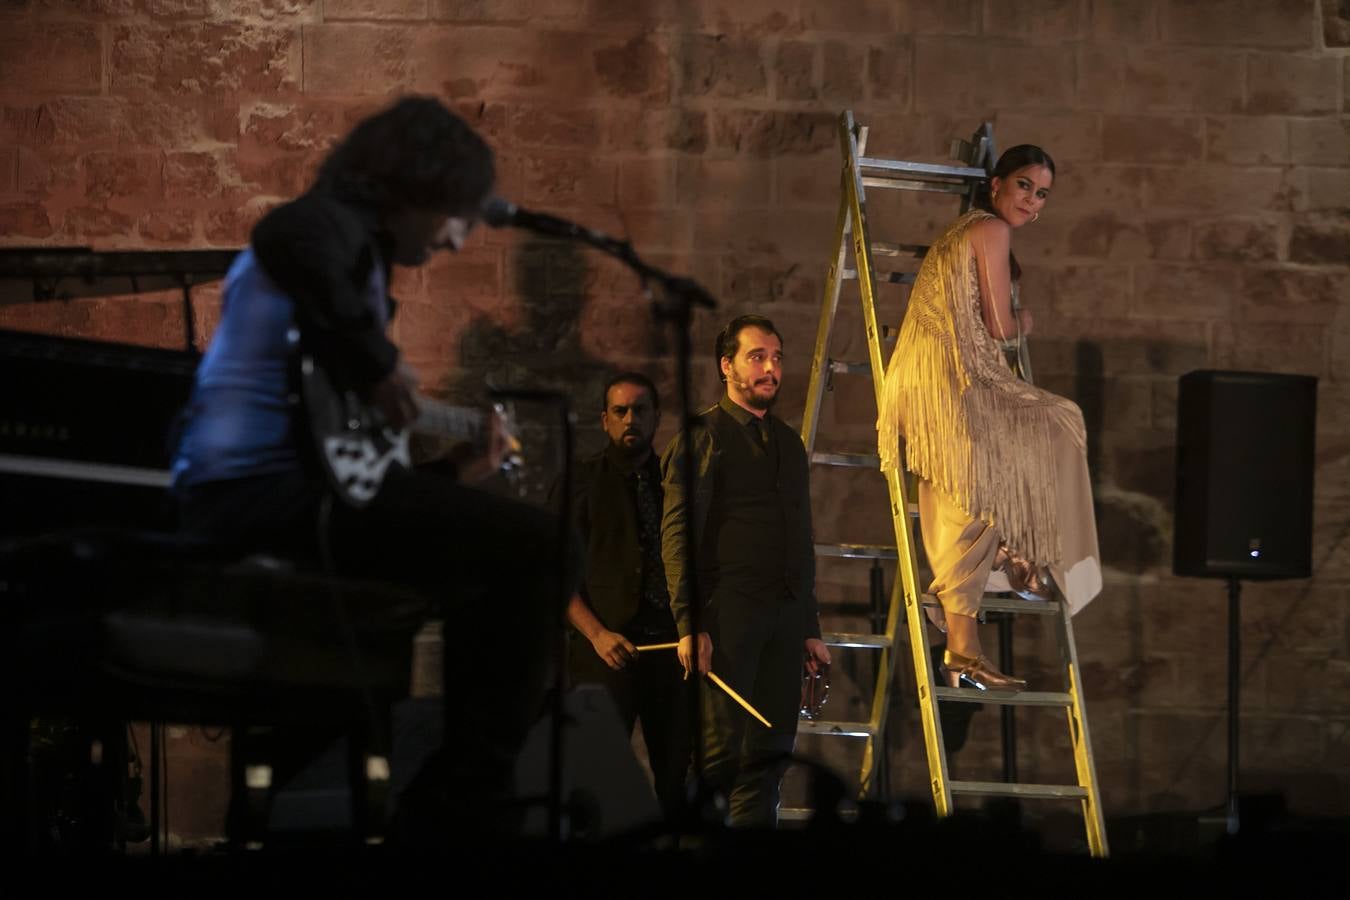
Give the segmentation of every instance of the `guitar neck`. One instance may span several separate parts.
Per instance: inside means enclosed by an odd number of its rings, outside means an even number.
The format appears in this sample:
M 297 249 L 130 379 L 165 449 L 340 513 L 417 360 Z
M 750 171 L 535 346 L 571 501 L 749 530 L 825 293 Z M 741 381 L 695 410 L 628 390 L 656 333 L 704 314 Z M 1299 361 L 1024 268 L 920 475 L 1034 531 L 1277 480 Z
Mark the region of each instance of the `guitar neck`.
M 484 431 L 485 414 L 480 410 L 472 408 L 455 406 L 424 398 L 418 398 L 419 416 L 410 429 L 416 433 L 458 440 L 481 442 Z

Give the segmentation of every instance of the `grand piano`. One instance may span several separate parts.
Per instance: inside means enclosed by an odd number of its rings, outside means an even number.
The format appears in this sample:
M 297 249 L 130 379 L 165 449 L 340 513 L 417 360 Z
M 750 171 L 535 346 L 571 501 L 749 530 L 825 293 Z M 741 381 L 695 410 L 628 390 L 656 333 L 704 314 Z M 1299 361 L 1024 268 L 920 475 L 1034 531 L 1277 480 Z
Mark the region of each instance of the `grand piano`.
M 168 350 L 0 329 L 0 536 L 37 533 L 60 528 L 109 525 L 155 529 L 172 526 L 172 513 L 166 493 L 177 419 L 189 396 L 197 359 L 192 331 L 191 288 L 223 277 L 235 255 L 234 250 L 142 251 L 97 252 L 89 248 L 0 248 L 0 303 L 60 301 L 95 296 L 121 296 L 169 288 L 181 290 L 184 306 L 184 350 Z

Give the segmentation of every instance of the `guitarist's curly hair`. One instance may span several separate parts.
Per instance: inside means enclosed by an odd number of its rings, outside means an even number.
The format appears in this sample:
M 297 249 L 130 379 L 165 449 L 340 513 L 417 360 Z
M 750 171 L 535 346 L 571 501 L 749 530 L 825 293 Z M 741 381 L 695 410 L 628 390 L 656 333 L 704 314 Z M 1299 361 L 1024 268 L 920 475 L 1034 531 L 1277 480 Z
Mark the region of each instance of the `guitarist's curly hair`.
M 492 151 L 470 126 L 433 97 L 405 96 L 390 107 L 361 121 L 328 155 L 317 176 L 314 188 L 380 212 L 403 208 L 433 209 L 455 214 L 476 212 L 491 192 L 496 178 Z

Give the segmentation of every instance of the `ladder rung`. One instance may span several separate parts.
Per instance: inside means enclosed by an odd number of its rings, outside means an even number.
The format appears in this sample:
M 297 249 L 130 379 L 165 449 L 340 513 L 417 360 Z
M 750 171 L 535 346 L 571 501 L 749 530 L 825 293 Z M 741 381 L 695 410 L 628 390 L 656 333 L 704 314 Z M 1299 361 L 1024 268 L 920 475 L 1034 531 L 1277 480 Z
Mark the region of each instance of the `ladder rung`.
M 921 258 L 926 255 L 930 245 L 910 244 L 904 244 L 891 242 L 875 241 L 870 244 L 873 254 L 879 256 L 911 256 L 915 258 Z
M 807 733 L 831 736 L 854 737 L 870 737 L 873 733 L 872 726 L 866 722 L 840 722 L 810 719 L 800 719 L 798 723 L 798 733 Z
M 982 610 L 987 611 L 1047 615 L 1057 614 L 1061 611 L 1059 601 L 1030 601 L 1015 597 L 1008 597 L 986 596 L 981 603 Z
M 871 365 L 867 362 L 851 362 L 842 360 L 828 359 L 827 370 L 834 374 L 871 375 Z
M 1086 789 L 1077 785 L 1062 785 L 961 781 L 949 781 L 949 787 L 953 795 L 967 795 L 1054 799 L 1082 799 L 1088 796 Z
M 857 162 L 861 170 L 875 170 L 906 175 L 969 179 L 983 181 L 989 176 L 983 169 L 963 166 L 956 166 L 884 159 L 880 158 L 860 157 Z
M 829 632 L 822 634 L 822 640 L 829 646 L 852 648 L 871 648 L 886 649 L 892 646 L 891 638 L 887 635 L 866 633 L 853 633 Z
M 815 464 L 850 467 L 860 467 L 876 469 L 880 468 L 879 456 L 875 454 L 826 452 L 816 451 L 811 454 L 811 462 Z
M 875 276 L 877 283 L 904 284 L 911 284 L 916 281 L 917 273 L 907 272 L 878 272 Z M 857 269 L 846 268 L 842 270 L 843 280 L 857 280 Z
M 848 558 L 879 559 L 898 559 L 898 554 L 895 546 L 879 545 L 851 544 L 834 544 L 817 543 L 814 545 L 817 556 Z
M 1031 692 L 983 691 L 973 688 L 961 688 L 939 687 L 934 689 L 934 696 L 940 700 L 998 705 L 1059 708 L 1072 706 L 1073 700 L 1070 694 L 1058 692 Z
M 817 811 L 808 808 L 786 807 L 780 807 L 777 814 L 777 818 L 781 822 L 787 821 L 798 822 L 810 821 Z M 839 820 L 850 822 L 857 820 L 858 811 L 857 807 L 847 806 L 838 811 Z
M 1008 598 L 986 594 L 981 602 L 981 611 L 1007 612 L 1011 613 L 1049 615 L 1058 614 L 1060 610 L 1060 605 L 1058 601 L 1030 601 L 1017 598 Z M 923 597 L 922 605 L 926 607 L 938 607 L 941 603 L 932 595 L 926 593 Z
M 865 187 L 925 192 L 946 193 L 963 195 L 971 192 L 968 184 L 963 182 L 918 180 L 894 175 L 865 175 L 860 179 Z

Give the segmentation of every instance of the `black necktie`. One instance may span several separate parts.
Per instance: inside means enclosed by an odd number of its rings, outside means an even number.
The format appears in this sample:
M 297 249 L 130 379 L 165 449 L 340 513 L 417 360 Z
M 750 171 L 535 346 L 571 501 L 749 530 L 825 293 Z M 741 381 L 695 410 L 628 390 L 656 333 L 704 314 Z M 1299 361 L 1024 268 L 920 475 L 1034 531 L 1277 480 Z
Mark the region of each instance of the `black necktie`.
M 658 486 L 645 469 L 640 467 L 635 472 L 640 544 L 644 561 L 643 570 L 643 594 L 647 602 L 655 606 L 665 606 L 666 600 L 660 538 L 662 513 Z

